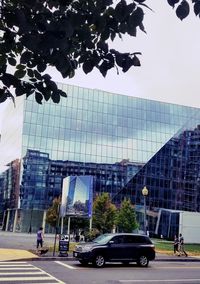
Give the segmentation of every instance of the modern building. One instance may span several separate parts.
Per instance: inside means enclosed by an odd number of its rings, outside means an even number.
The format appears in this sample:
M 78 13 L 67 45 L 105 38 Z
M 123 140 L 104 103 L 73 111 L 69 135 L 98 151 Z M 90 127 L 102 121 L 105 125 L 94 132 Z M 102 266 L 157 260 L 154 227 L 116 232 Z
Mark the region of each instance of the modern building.
M 30 226 L 34 229 L 45 220 L 45 211 L 52 203 L 53 198 L 61 194 L 63 179 L 68 176 L 93 175 L 94 179 L 93 197 L 102 192 L 108 192 L 118 207 L 124 197 L 130 198 L 135 206 L 142 229 L 144 210 L 144 198 L 142 194 L 142 188 L 146 185 L 148 192 L 146 199 L 147 213 L 147 228 L 153 234 L 162 234 L 170 238 L 177 229 L 179 218 L 177 214 L 181 211 L 200 212 L 200 190 L 199 186 L 200 170 L 200 109 L 105 92 L 98 90 L 88 89 L 67 85 L 59 85 L 67 94 L 69 98 L 63 98 L 59 104 L 45 102 L 41 105 L 37 104 L 32 96 L 27 99 L 21 98 L 14 107 L 12 101 L 8 106 L 4 117 L 0 148 L 1 152 L 1 165 L 8 167 L 0 176 L 0 203 L 1 219 L 5 230 L 27 231 Z

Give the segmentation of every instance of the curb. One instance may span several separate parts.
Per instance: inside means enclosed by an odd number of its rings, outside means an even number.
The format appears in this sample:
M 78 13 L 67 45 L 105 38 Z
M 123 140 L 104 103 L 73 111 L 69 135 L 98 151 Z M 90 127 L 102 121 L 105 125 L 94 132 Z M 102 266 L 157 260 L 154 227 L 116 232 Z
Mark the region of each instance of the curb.
M 190 258 L 186 257 L 188 258 L 182 258 L 184 259 L 178 258 L 160 258 L 159 260 L 159 258 L 154 260 L 154 261 L 163 262 L 200 262 L 200 259 L 198 258 Z

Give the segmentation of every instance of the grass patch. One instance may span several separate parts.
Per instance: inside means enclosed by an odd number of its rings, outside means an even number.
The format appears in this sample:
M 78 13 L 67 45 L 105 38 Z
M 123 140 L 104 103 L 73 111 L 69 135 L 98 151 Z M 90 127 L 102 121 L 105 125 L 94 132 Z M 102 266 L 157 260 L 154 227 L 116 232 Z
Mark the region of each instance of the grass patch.
M 72 253 L 75 248 L 75 247 L 77 243 L 73 242 L 70 242 L 69 245 L 69 253 Z M 49 252 L 53 252 L 54 248 L 54 246 L 49 246 Z M 59 246 L 57 242 L 55 249 L 56 252 L 60 251 L 59 250 Z
M 163 240 L 153 239 L 154 245 L 155 243 L 156 251 L 160 253 L 173 254 L 173 242 L 171 241 L 167 241 Z M 200 255 L 200 244 L 185 244 L 185 251 L 190 255 Z

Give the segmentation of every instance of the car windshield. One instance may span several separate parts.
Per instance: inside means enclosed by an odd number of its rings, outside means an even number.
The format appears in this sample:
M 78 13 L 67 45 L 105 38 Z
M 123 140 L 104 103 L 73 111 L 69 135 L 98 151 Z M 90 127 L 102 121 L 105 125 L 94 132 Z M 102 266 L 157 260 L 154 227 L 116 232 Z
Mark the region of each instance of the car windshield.
M 93 240 L 93 242 L 99 243 L 100 244 L 104 244 L 111 240 L 111 237 L 112 239 L 113 235 L 108 234 L 105 234 L 101 235 Z

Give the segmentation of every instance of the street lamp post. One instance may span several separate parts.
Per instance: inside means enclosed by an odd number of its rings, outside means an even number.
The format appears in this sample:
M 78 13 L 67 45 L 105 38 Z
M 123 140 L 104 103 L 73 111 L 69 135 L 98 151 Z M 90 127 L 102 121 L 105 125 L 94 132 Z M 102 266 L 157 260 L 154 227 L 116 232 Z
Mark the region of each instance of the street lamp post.
M 144 227 L 145 235 L 147 235 L 147 224 L 146 209 L 146 198 L 148 194 L 148 190 L 145 185 L 144 188 L 142 190 L 142 194 L 144 198 Z

